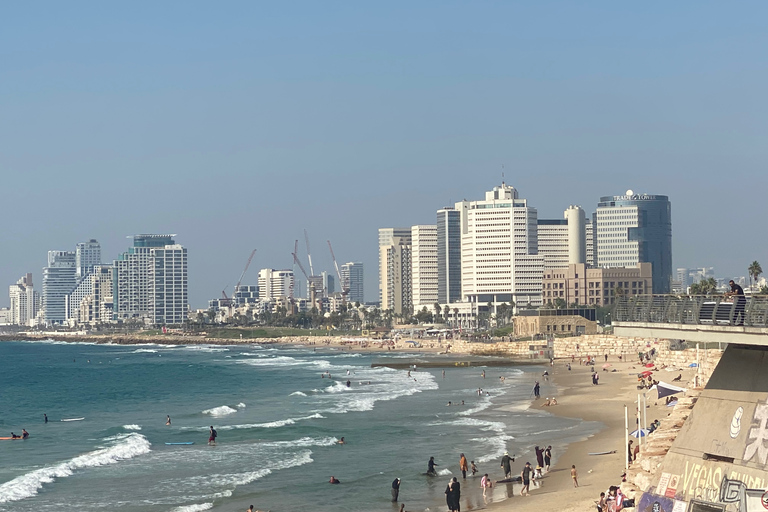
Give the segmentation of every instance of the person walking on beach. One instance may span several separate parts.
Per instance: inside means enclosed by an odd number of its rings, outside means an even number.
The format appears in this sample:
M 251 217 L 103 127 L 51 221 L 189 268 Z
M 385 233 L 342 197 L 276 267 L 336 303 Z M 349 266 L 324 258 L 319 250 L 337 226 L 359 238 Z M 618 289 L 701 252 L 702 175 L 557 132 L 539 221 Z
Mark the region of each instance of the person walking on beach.
M 523 486 L 521 491 L 521 495 L 524 496 L 530 495 L 529 488 L 530 484 L 530 480 L 532 469 L 530 462 L 526 462 L 526 463 L 521 473 L 521 477 Z
M 551 450 L 552 448 L 550 444 L 544 451 L 544 466 L 546 471 L 549 472 L 550 468 L 552 453 L 551 455 Z
M 214 445 L 216 444 L 217 432 L 212 425 L 209 428 L 209 437 L 208 444 L 210 445 Z
M 578 480 L 578 476 L 577 471 L 575 465 L 572 465 L 571 472 L 571 476 L 573 480 L 573 484 L 575 488 L 579 487 Z
M 503 470 L 505 475 L 505 479 L 511 478 L 511 464 L 514 460 L 509 456 L 508 452 L 505 451 L 501 460 L 501 467 Z
M 538 381 L 535 382 L 534 390 L 534 394 L 536 399 L 540 398 L 540 385 Z
M 535 452 L 537 460 L 538 466 L 543 468 L 544 466 L 544 449 L 539 447 L 540 446 L 535 446 Z
M 449 483 L 447 487 L 445 492 L 446 496 L 446 501 L 448 508 L 450 512 L 460 512 L 460 485 L 456 477 L 455 476 Z
M 394 503 L 398 501 L 399 496 L 399 492 L 401 480 L 400 478 L 395 478 L 392 484 L 391 492 L 392 496 L 392 500 L 390 500 Z
M 631 464 L 633 460 L 633 440 L 629 440 L 628 447 L 628 460 L 629 464 Z
M 469 468 L 468 467 L 468 463 L 466 458 L 464 454 L 462 452 L 460 455 L 460 459 L 459 463 L 463 478 L 466 479 L 466 475 Z

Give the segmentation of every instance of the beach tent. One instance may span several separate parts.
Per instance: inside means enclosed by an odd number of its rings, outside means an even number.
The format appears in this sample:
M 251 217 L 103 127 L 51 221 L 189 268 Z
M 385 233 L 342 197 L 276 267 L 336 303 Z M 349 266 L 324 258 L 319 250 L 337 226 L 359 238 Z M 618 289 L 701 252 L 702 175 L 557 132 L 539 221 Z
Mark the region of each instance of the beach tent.
M 676 386 L 662 382 L 659 382 L 657 386 L 658 396 L 659 399 L 682 392 L 686 391 L 687 389 Z
M 637 438 L 648 436 L 647 435 L 651 432 L 647 429 L 639 429 L 629 433 L 630 436 Z

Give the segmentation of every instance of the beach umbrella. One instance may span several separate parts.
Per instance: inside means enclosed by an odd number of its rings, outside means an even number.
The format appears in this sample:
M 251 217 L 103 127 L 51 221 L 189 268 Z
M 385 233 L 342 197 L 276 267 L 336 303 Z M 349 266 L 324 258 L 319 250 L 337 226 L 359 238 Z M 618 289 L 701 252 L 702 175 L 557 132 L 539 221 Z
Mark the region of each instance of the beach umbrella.
M 652 372 L 650 371 L 644 371 L 640 373 L 639 372 L 638 377 L 645 378 L 646 378 L 652 375 Z
M 644 366 L 647 368 L 652 368 L 656 365 L 653 363 L 649 363 Z
M 675 400 L 670 402 L 671 403 L 666 404 L 667 407 L 675 407 L 673 406 L 677 405 L 678 401 L 676 398 Z
M 695 367 L 698 367 L 698 364 L 696 363 L 692 363 L 687 366 L 691 368 Z
M 631 434 L 628 434 L 633 437 L 638 438 L 647 436 L 650 432 L 648 429 L 639 429 L 629 433 Z
M 607 363 L 602 366 L 603 369 L 613 366 L 609 363 Z

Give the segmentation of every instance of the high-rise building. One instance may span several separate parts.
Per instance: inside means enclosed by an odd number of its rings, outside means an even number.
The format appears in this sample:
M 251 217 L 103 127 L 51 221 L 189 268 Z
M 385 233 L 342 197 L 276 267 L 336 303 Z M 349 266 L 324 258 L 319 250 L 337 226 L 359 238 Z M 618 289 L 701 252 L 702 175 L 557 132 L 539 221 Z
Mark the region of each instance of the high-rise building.
M 81 279 L 94 271 L 94 267 L 101 264 L 101 248 L 99 243 L 96 239 L 92 239 L 87 242 L 78 243 L 76 247 L 76 271 L 78 280 Z
M 438 299 L 439 304 L 446 304 L 461 301 L 461 216 L 460 211 L 452 207 L 446 207 L 437 211 L 436 237 L 437 241 Z
M 456 202 L 456 209 L 461 212 L 462 294 L 465 301 L 482 305 L 489 303 L 494 305 L 513 302 L 518 306 L 527 305 L 541 305 L 544 258 L 538 254 L 538 233 L 537 210 L 527 204 L 527 200 L 519 198 L 517 190 L 503 183 L 486 193 L 485 200 Z
M 585 224 L 586 240 L 586 262 L 588 267 L 595 267 L 594 246 L 594 242 L 593 223 L 591 219 L 587 219 Z
M 420 310 L 422 306 L 426 306 L 430 309 L 438 301 L 437 237 L 436 225 L 416 225 L 411 227 L 411 271 L 412 293 L 412 305 Z
M 254 304 L 258 302 L 259 296 L 259 290 L 257 285 L 241 285 L 237 286 L 231 299 L 233 305 L 240 306 L 247 304 Z
M 385 310 L 390 310 L 399 315 L 412 313 L 411 262 L 411 228 L 379 228 L 379 285 L 381 308 Z
M 173 324 L 182 323 L 186 315 L 188 287 L 187 268 L 187 253 L 184 247 L 175 243 L 173 235 L 151 234 L 133 235 L 133 246 L 119 256 L 113 266 L 113 282 L 114 318 L 120 320 L 137 319 L 146 323 L 163 324 Z M 179 317 L 180 310 L 185 312 Z
M 342 291 L 347 290 L 347 300 L 352 303 L 364 303 L 364 282 L 363 263 L 359 262 L 348 262 L 340 266 L 340 272 L 342 281 L 341 285 Z
M 594 236 L 596 255 L 596 266 L 605 268 L 610 267 L 633 267 L 642 262 L 652 263 L 653 279 L 653 292 L 662 294 L 669 293 L 672 279 L 672 243 L 671 206 L 668 196 L 658 195 L 636 194 L 631 190 L 622 196 L 606 196 L 601 198 L 594 216 Z
M 322 281 L 322 285 L 325 295 L 329 296 L 335 293 L 335 279 L 334 275 L 326 271 L 321 272 Z
M 67 297 L 74 289 L 76 285 L 76 252 L 64 251 L 48 251 L 48 266 L 43 268 L 43 282 L 42 305 L 44 312 L 43 320 L 47 324 L 64 324 L 67 319 Z
M 568 267 L 569 257 L 569 231 L 568 220 L 564 219 L 538 219 L 538 253 L 543 257 L 544 269 L 562 269 Z
M 112 265 L 96 265 L 91 270 L 89 274 L 80 280 L 76 288 L 68 297 L 67 303 L 68 311 L 68 319 L 81 324 L 97 324 L 103 322 L 111 322 L 113 318 L 113 288 L 112 284 L 113 274 Z
M 28 273 L 18 280 L 16 284 L 10 285 L 9 289 L 10 307 L 10 317 L 9 324 L 28 326 L 34 320 L 40 306 L 40 298 L 38 293 L 34 290 L 32 277 L 32 273 Z
M 293 270 L 279 270 L 267 268 L 259 270 L 258 280 L 260 299 L 266 301 L 284 297 L 289 297 L 294 284 L 294 274 Z

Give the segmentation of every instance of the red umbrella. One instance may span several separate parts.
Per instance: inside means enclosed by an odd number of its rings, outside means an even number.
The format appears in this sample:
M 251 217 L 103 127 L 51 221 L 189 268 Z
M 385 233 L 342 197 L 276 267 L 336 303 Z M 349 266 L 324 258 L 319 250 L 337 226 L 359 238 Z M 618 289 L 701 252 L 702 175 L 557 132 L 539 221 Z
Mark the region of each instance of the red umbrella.
M 652 372 L 650 371 L 644 371 L 640 373 L 639 372 L 638 377 L 645 378 L 646 378 L 652 375 Z
M 655 366 L 654 363 L 649 363 L 644 366 L 647 368 L 653 368 Z

